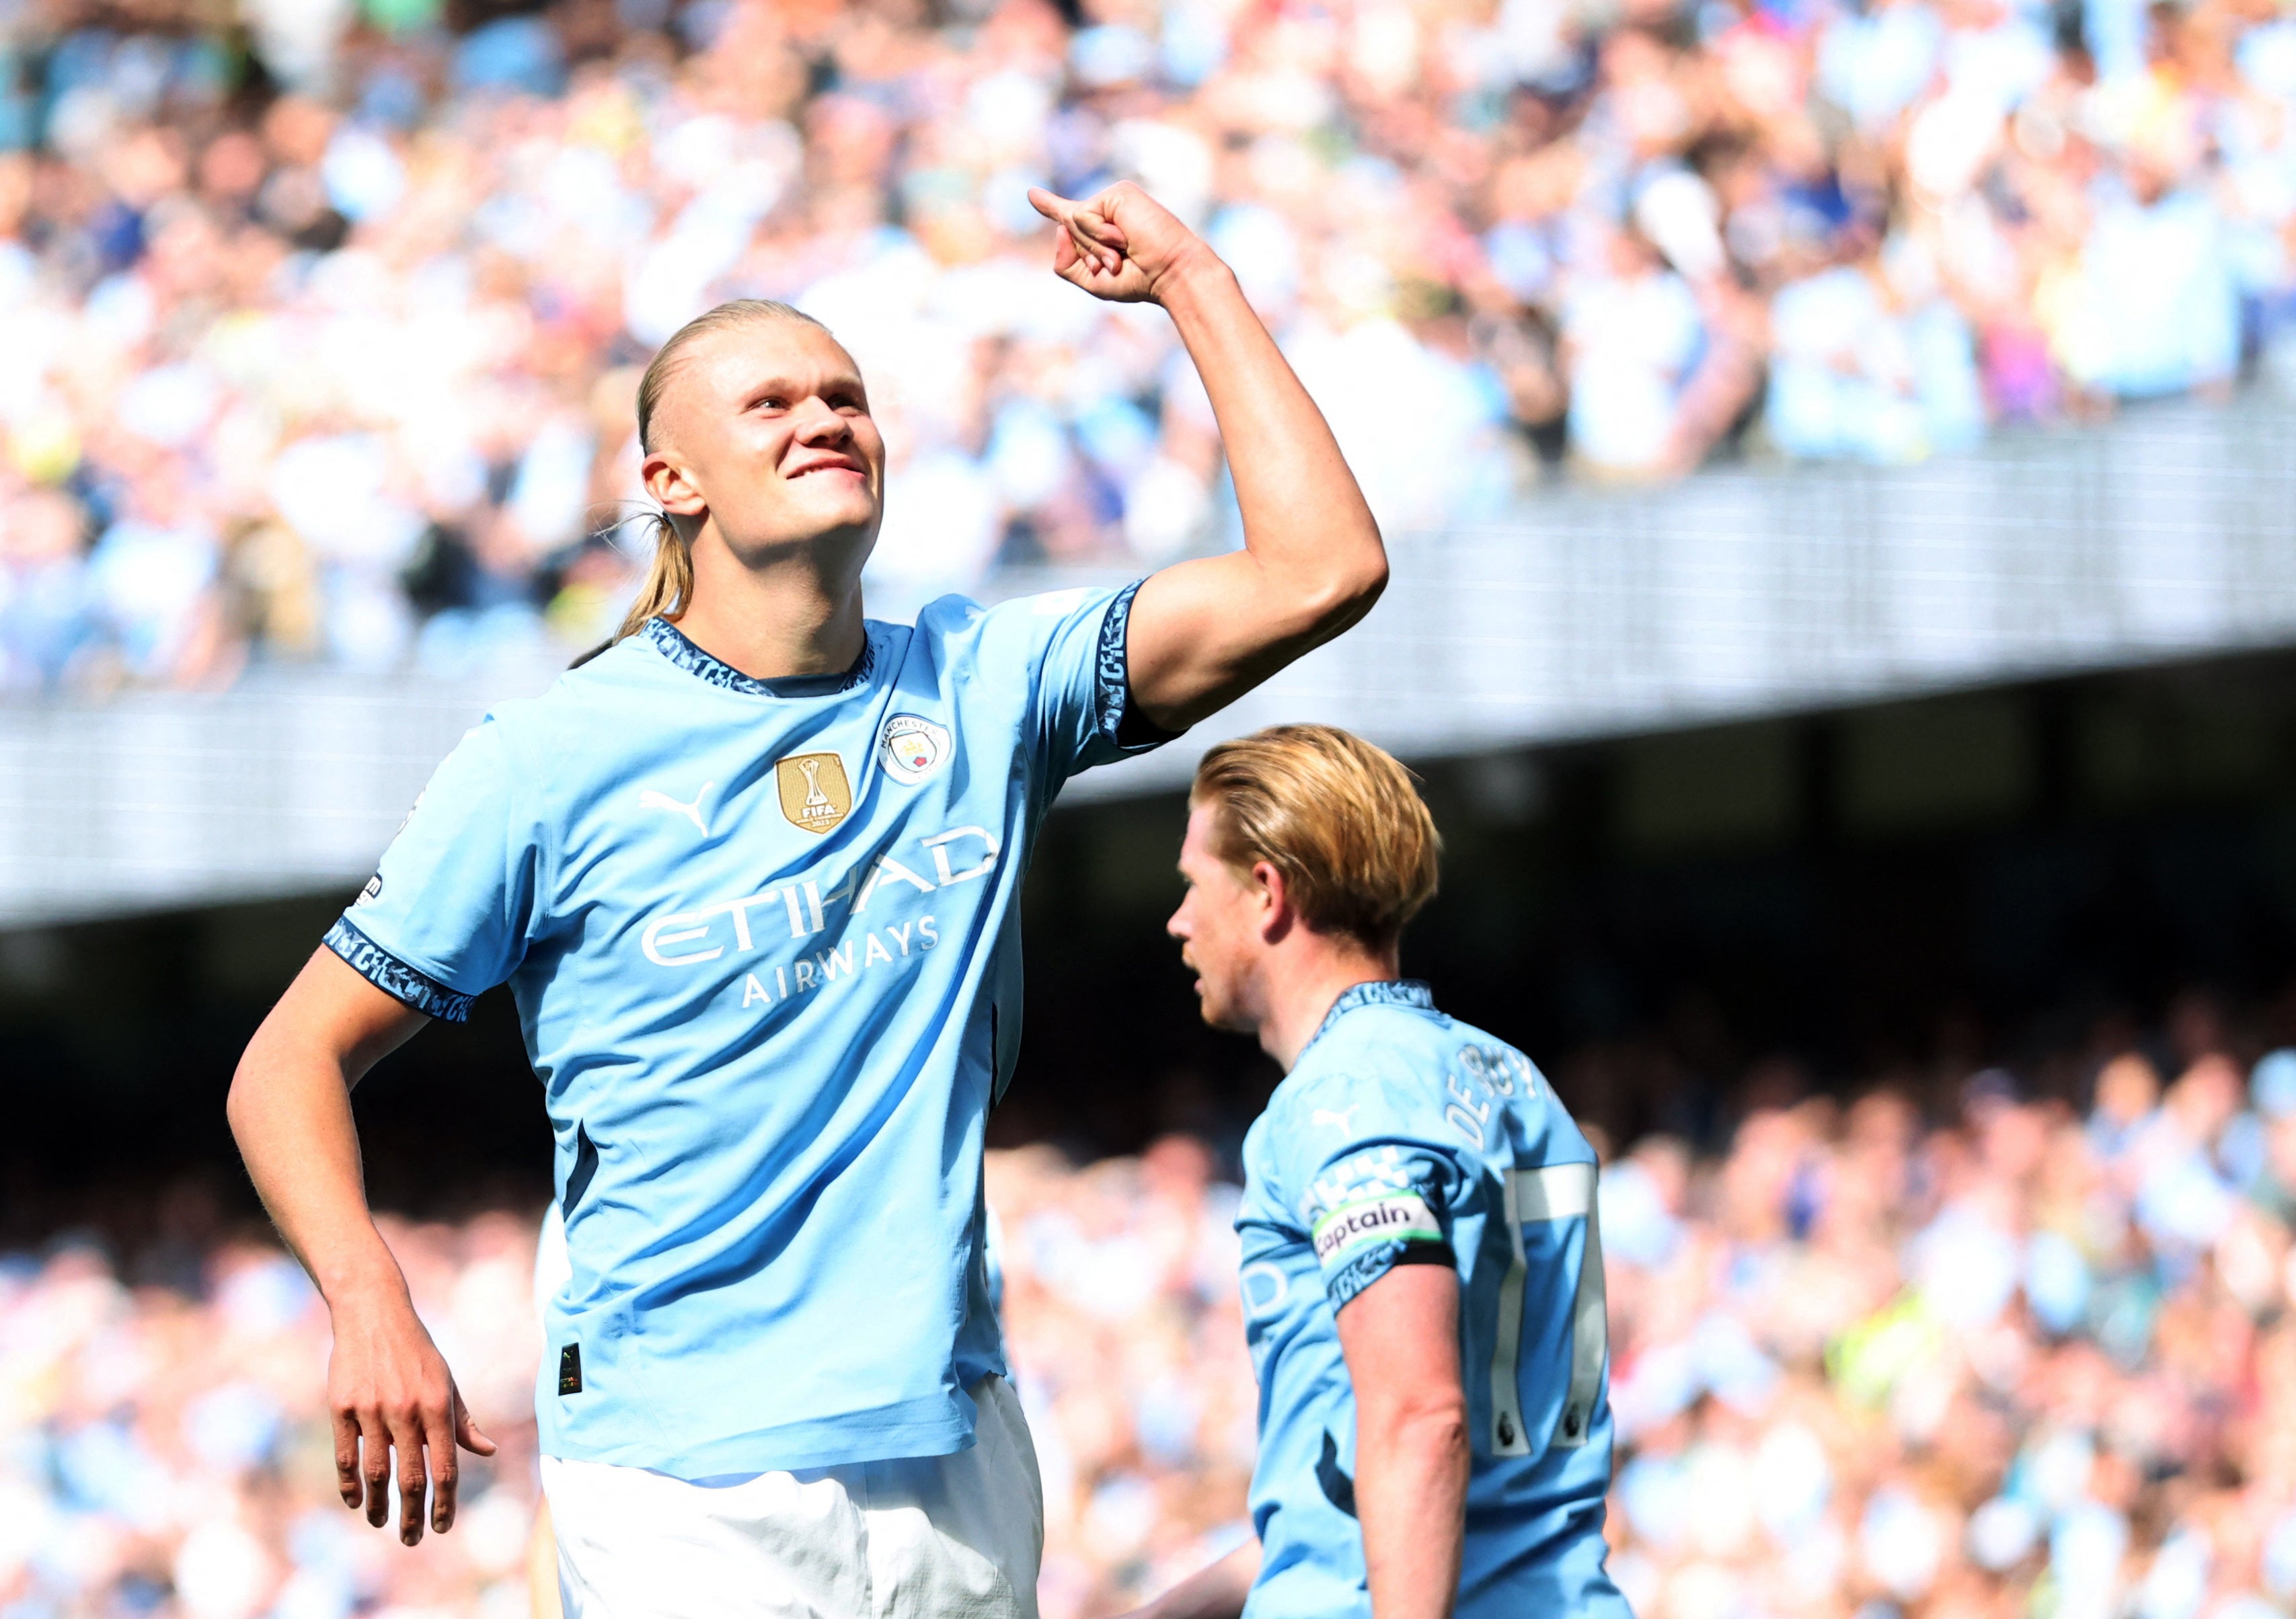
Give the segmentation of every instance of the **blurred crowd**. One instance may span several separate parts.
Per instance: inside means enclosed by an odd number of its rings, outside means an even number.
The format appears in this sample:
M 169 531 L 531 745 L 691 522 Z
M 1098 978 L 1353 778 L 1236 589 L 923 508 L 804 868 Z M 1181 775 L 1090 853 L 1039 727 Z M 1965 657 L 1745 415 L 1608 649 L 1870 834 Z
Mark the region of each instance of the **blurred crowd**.
M 1617 1464 L 1611 1509 L 1611 1569 L 1643 1619 L 2283 1619 L 2296 1605 L 2296 1051 L 2247 1060 L 2203 1017 L 2155 1043 L 2109 1040 L 2072 1054 L 2079 1107 L 1995 1069 L 1938 1088 L 1879 1086 L 1849 1100 L 1756 1100 L 1710 1152 L 1656 1134 L 1608 1157 L 1598 1206 L 1608 1271 Z M 387 1223 L 422 1308 L 501 1456 L 469 1466 L 462 1525 L 408 1553 L 336 1502 L 324 1404 L 325 1315 L 297 1268 L 265 1240 L 217 1227 L 197 1206 L 164 1215 L 124 1258 L 72 1234 L 0 1262 L 0 1616 L 141 1615 L 196 1619 L 507 1618 L 528 1611 L 522 1563 L 533 1516 L 533 1222 L 503 1214 L 452 1224 Z M 1139 1155 L 1076 1165 L 1046 1146 L 989 1155 L 1009 1347 L 1042 1462 L 1048 1523 L 1041 1602 L 1047 1619 L 1090 1619 L 1162 1589 L 1245 1536 L 1256 1405 L 1236 1294 L 1235 1190 L 1220 1171 L 1234 1145 L 1173 1135 Z
M 1740 453 L 1901 462 L 1968 446 L 1993 423 L 2096 414 L 2120 400 L 2296 374 L 2296 21 L 2283 0 L 7 0 L 0 5 L 0 690 L 222 683 L 254 658 L 451 674 L 599 638 L 632 582 L 614 523 L 636 510 L 631 407 L 636 368 L 684 318 L 729 294 L 792 298 L 832 324 L 870 376 L 894 462 L 875 586 L 897 608 L 1013 563 L 1143 568 L 1234 542 L 1234 516 L 1206 400 L 1160 313 L 1104 307 L 1053 280 L 1030 184 L 1078 194 L 1138 178 L 1226 254 L 1324 407 L 1390 532 L 1491 519 L 1543 474 L 1656 478 Z

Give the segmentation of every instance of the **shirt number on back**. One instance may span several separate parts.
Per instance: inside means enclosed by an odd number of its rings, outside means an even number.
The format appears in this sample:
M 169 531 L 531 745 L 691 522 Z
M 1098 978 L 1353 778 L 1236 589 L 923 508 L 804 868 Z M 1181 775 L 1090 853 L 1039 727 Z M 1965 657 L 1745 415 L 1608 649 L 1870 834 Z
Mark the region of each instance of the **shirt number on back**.
M 1486 1127 L 1489 1119 L 1492 1104 L 1487 1100 L 1479 1102 L 1471 1090 L 1464 1086 L 1459 1077 L 1455 1075 L 1446 1076 L 1446 1090 L 1454 1100 L 1447 1106 L 1445 1117 L 1480 1149 L 1486 1145 Z
M 1548 1443 L 1549 1448 L 1573 1449 L 1587 1443 L 1607 1359 L 1607 1314 L 1596 1206 L 1597 1166 L 1589 1163 L 1559 1165 L 1508 1172 L 1502 1180 L 1505 1215 L 1513 1244 L 1510 1264 L 1502 1280 L 1491 1375 L 1493 1412 L 1492 1449 L 1497 1454 L 1529 1455 L 1533 1448 L 1521 1415 L 1518 1363 L 1525 1319 L 1528 1270 L 1524 1229 L 1533 1224 L 1583 1219 L 1585 1236 L 1570 1308 L 1570 1354 L 1563 1407 Z

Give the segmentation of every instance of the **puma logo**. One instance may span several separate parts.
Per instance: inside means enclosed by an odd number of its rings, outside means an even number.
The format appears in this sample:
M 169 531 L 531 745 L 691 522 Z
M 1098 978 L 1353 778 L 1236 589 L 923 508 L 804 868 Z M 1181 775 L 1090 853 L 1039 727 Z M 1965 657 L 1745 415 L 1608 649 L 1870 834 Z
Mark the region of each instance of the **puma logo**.
M 1330 1124 L 1344 1132 L 1350 1129 L 1352 1114 L 1360 1109 L 1360 1103 L 1341 1110 L 1314 1109 L 1311 1118 L 1311 1125 Z
M 705 782 L 691 804 L 678 801 L 654 789 L 643 789 L 639 795 L 639 805 L 644 808 L 665 810 L 683 816 L 691 821 L 698 831 L 707 837 L 708 828 L 700 811 L 700 805 L 715 783 L 711 782 Z

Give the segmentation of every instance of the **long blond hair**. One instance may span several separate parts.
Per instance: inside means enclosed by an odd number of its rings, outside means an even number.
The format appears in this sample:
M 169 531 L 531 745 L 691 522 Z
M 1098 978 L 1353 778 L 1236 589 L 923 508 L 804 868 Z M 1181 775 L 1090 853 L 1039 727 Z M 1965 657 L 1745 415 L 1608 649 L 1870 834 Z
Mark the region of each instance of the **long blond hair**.
M 644 372 L 638 387 L 636 414 L 641 454 L 651 454 L 652 420 L 685 348 L 715 331 L 766 321 L 795 321 L 821 327 L 823 323 L 791 305 L 770 299 L 745 298 L 725 302 L 685 323 L 660 347 Z M 642 519 L 654 528 L 655 547 L 646 577 L 614 638 L 617 642 L 636 633 L 652 617 L 677 620 L 690 605 L 693 584 L 692 550 L 665 511 L 656 507 Z

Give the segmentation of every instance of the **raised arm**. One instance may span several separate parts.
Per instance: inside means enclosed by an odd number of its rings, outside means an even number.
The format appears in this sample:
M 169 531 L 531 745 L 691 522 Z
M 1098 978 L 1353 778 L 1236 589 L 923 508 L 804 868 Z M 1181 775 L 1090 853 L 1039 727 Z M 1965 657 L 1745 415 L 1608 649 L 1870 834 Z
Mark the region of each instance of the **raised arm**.
M 403 1273 L 375 1225 L 367 1205 L 349 1092 L 371 1067 L 430 1021 L 377 988 L 324 948 L 306 965 L 253 1037 L 236 1071 L 227 1101 L 227 1116 L 254 1185 L 279 1231 L 327 1300 L 334 1331 L 328 1380 L 340 1487 L 345 1504 L 380 1527 L 387 1521 L 393 1449 L 401 1498 L 400 1539 L 410 1547 L 422 1537 L 428 1465 L 430 1525 L 444 1533 L 455 1521 L 458 1444 L 486 1456 L 496 1448 L 471 1420 L 443 1359 L 416 1314 Z
M 1354 1497 L 1364 1541 L 1374 1619 L 1450 1619 L 1460 1578 L 1464 1537 L 1464 1503 L 1471 1461 L 1458 1350 L 1458 1274 L 1447 1265 L 1413 1264 L 1397 1266 L 1341 1307 L 1335 1322 L 1354 1391 L 1357 1415 Z
M 1245 298 L 1233 273 L 1203 241 L 1138 187 L 1124 182 L 1080 204 L 1033 190 L 1031 202 L 1062 226 L 1054 268 L 1065 279 L 1104 299 L 1157 302 L 1169 313 L 1211 398 L 1243 520 L 1244 551 L 1178 563 L 1151 576 L 1136 597 L 1128 633 L 1133 696 L 1151 720 L 1179 730 L 1226 706 L 1311 649 L 1343 632 L 1371 609 L 1389 576 L 1378 527 L 1324 418 Z

